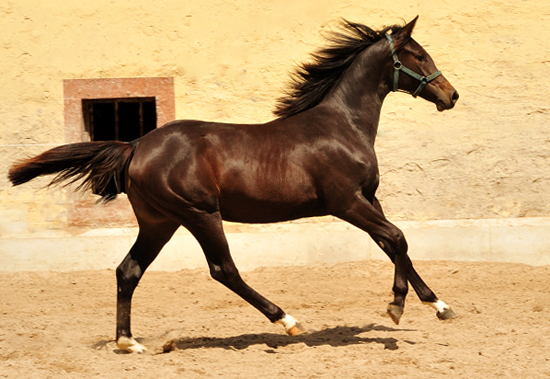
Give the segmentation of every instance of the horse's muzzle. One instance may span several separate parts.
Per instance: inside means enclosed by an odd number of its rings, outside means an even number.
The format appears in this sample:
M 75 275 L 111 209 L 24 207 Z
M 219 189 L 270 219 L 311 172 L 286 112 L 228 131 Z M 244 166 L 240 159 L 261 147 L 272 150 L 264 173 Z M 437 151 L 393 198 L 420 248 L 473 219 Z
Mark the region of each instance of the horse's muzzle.
M 437 108 L 437 110 L 441 112 L 442 111 L 452 109 L 455 105 L 459 98 L 459 94 L 458 93 L 454 88 L 447 98 L 439 98 L 436 104 Z

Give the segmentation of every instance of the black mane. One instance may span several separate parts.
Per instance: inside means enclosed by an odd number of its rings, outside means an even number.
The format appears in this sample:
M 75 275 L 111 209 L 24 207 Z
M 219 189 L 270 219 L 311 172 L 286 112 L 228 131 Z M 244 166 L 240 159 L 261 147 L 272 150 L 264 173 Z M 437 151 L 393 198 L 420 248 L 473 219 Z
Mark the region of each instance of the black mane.
M 343 73 L 360 53 L 384 37 L 386 33 L 391 30 L 393 34 L 403 28 L 397 25 L 386 27 L 381 30 L 376 31 L 362 24 L 341 20 L 340 31 L 334 32 L 327 38 L 330 43 L 328 47 L 322 49 L 312 55 L 312 61 L 299 66 L 293 75 L 291 87 L 287 94 L 278 100 L 274 114 L 283 118 L 289 117 L 311 108 L 319 104 L 338 81 Z

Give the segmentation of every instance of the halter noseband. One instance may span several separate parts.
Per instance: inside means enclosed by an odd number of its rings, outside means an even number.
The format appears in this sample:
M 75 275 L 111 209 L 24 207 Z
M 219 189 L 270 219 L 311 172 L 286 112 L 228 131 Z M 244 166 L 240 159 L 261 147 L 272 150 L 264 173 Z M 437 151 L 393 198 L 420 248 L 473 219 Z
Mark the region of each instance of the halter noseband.
M 389 43 L 391 50 L 392 56 L 394 63 L 394 71 L 393 90 L 394 92 L 398 91 L 399 72 L 401 71 L 415 79 L 421 81 L 418 87 L 412 94 L 413 97 L 417 97 L 422 91 L 427 84 L 442 74 L 440 70 L 428 76 L 423 76 L 418 74 L 406 67 L 400 62 L 396 52 L 394 46 L 392 38 L 390 34 L 386 34 L 386 37 Z

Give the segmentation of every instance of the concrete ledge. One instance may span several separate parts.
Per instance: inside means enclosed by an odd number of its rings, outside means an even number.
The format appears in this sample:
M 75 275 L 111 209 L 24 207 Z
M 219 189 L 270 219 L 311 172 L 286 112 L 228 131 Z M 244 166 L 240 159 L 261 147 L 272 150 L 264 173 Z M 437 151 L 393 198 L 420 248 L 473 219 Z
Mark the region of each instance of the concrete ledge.
M 409 245 L 409 254 L 413 260 L 443 260 L 513 262 L 535 265 L 550 265 L 550 218 L 522 218 L 518 219 L 420 221 L 395 222 L 406 235 Z M 227 236 L 235 260 L 240 270 L 250 270 L 262 266 L 304 265 L 371 259 L 388 259 L 385 255 L 371 240 L 367 234 L 344 222 L 319 222 L 288 223 L 256 226 L 252 225 L 226 224 Z M 0 239 L 0 271 L 38 271 L 45 270 L 64 271 L 115 268 L 128 252 L 137 234 L 137 229 L 96 229 L 75 235 L 57 231 L 47 234 Z M 157 258 L 150 270 L 173 271 L 188 268 L 208 267 L 198 244 L 187 231 L 180 229 Z

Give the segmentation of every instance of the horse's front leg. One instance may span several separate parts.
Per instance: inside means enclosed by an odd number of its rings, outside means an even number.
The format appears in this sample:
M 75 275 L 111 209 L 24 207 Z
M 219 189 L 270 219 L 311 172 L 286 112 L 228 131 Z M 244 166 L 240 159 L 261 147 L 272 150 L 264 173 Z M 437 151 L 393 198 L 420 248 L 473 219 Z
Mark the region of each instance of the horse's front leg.
M 436 314 L 438 318 L 443 320 L 456 318 L 457 316 L 451 308 L 436 296 L 423 280 L 414 268 L 408 254 L 404 257 L 410 262 L 406 262 L 405 265 L 410 267 L 408 274 L 408 279 L 423 304 L 433 307 L 437 312 Z M 384 213 L 380 203 L 376 197 L 374 197 L 372 205 L 380 214 L 384 215 Z M 396 258 L 391 255 L 391 251 L 385 251 L 393 262 Z
M 395 272 L 393 288 L 394 299 L 388 306 L 388 313 L 394 322 L 398 324 L 403 313 L 405 300 L 408 290 L 408 282 L 410 282 L 422 301 L 431 305 L 438 310 L 438 317 L 443 318 L 452 318 L 453 314 L 449 307 L 438 299 L 416 272 L 407 253 L 408 246 L 402 231 L 386 219 L 377 200 L 371 203 L 361 194 L 357 194 L 345 210 L 335 213 L 335 215 L 367 232 L 373 239 L 390 258 L 395 265 Z

